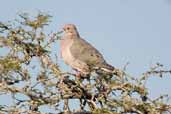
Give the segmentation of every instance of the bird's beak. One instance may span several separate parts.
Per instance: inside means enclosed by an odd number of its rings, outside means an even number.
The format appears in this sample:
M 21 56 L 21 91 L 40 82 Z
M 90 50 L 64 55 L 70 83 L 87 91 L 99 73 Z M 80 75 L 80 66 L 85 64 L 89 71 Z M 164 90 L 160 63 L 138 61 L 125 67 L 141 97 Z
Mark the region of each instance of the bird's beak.
M 59 35 L 60 35 L 64 33 L 64 32 L 65 31 L 61 30 L 56 33 Z
M 64 31 L 65 30 L 61 30 L 56 33 L 58 37 L 59 36 L 60 36 L 59 40 L 62 40 L 61 36 L 63 35 Z
M 66 29 L 63 27 L 61 31 L 65 32 Z
M 61 34 L 64 33 L 64 30 L 62 30 L 57 33 Z

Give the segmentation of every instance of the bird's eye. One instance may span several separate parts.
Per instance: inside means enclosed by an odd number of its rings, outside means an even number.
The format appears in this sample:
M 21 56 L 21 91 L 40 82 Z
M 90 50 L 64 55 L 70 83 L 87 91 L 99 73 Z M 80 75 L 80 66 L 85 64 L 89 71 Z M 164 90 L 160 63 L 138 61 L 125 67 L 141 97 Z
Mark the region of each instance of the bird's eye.
M 65 29 L 69 30 L 71 28 L 68 27 Z

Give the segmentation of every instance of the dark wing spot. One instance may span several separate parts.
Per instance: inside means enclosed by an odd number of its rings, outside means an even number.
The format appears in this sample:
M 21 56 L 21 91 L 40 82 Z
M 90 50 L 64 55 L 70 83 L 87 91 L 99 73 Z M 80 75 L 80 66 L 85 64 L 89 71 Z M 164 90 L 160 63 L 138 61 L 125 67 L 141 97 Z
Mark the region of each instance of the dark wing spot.
M 100 58 L 100 57 L 97 53 L 95 56 L 92 52 L 90 56 L 94 57 L 94 56 L 98 58 Z
M 95 56 L 98 58 L 101 56 L 97 55 Z

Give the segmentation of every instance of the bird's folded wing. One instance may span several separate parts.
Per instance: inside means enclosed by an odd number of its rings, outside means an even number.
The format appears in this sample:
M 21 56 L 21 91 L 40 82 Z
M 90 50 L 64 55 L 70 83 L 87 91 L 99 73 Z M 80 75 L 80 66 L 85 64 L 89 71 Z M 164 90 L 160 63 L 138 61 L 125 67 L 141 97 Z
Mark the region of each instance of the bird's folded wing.
M 103 57 L 99 52 L 97 49 L 96 49 L 90 44 L 84 40 L 80 38 L 75 38 L 77 39 L 74 39 L 73 43 L 70 49 L 71 53 L 74 58 L 86 63 L 87 65 L 91 66 L 95 66 L 96 64 L 100 64 L 105 63 L 105 61 Z

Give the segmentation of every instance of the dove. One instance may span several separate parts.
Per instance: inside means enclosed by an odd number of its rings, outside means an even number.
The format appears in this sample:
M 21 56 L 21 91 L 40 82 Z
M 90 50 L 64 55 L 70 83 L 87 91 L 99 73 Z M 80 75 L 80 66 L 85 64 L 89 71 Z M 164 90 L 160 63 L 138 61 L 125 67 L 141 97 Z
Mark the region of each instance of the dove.
M 64 62 L 72 68 L 79 72 L 80 73 L 86 75 L 90 74 L 91 70 L 95 68 L 101 68 L 108 71 L 113 71 L 114 69 L 114 67 L 108 64 L 105 60 L 101 53 L 94 47 L 89 43 L 87 41 L 80 37 L 79 33 L 77 30 L 76 26 L 73 24 L 65 24 L 63 28 L 64 33 L 60 41 L 60 50 L 61 56 Z

